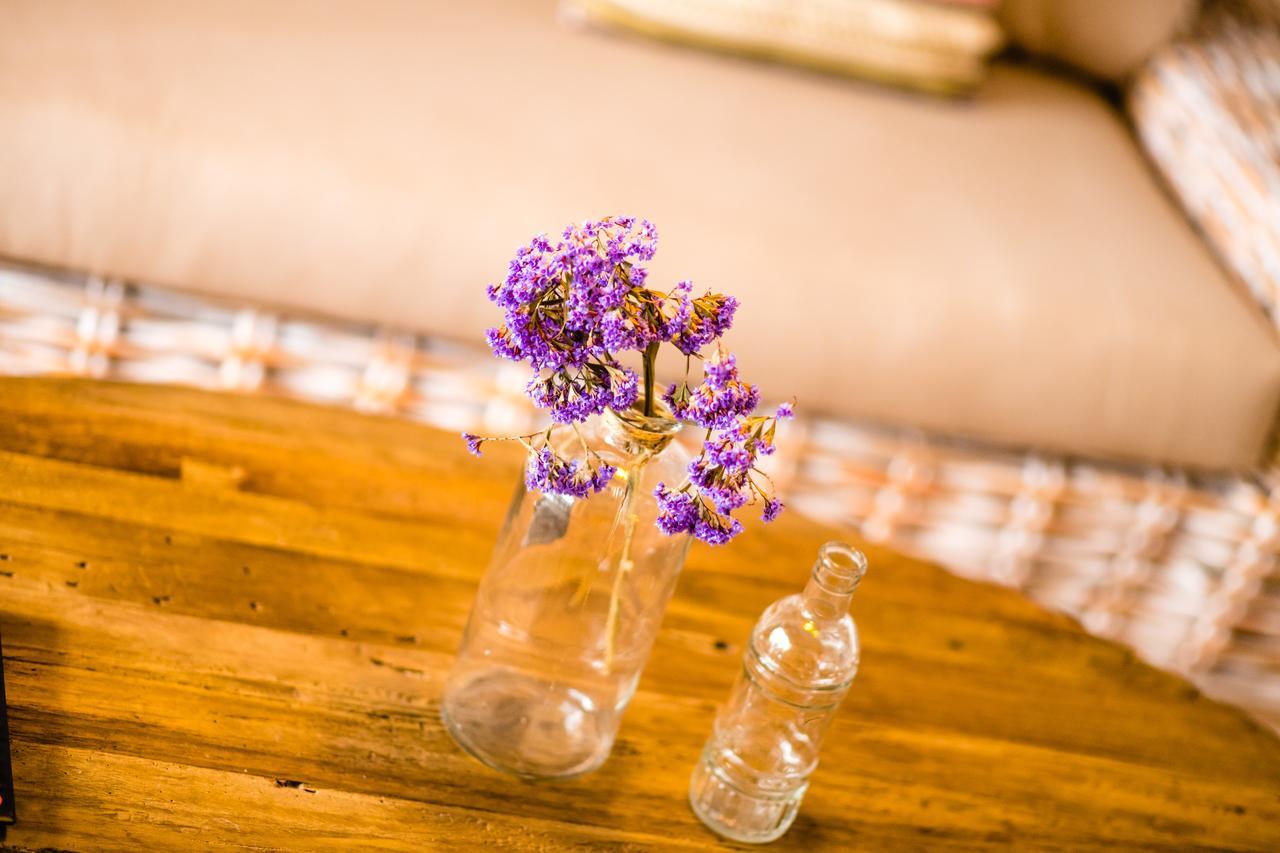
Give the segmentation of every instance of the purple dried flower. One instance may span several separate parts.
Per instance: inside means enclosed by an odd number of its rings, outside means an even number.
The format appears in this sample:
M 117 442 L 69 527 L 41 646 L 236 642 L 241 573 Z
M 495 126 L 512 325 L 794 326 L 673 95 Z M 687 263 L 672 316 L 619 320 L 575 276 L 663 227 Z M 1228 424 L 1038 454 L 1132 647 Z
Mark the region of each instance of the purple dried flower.
M 691 513 L 696 512 L 692 533 L 698 538 L 711 544 L 722 544 L 737 535 L 742 527 L 731 513 L 749 503 L 763 501 L 762 517 L 766 522 L 774 520 L 782 511 L 783 505 L 756 477 L 769 484 L 768 478 L 755 467 L 758 457 L 774 452 L 773 440 L 779 413 L 772 416 L 743 416 L 708 437 L 701 452 L 688 466 L 688 480 L 677 492 L 660 496 L 667 504 L 681 507 L 685 513 L 679 520 L 686 525 Z M 722 362 L 711 366 L 708 372 L 708 382 L 736 381 L 732 365 Z M 791 412 L 788 404 L 781 409 L 784 415 Z
M 524 355 L 519 346 L 512 337 L 508 329 L 504 325 L 486 330 L 486 338 L 493 352 L 500 357 L 515 361 L 523 360 Z
M 668 295 L 668 299 L 675 301 L 676 305 L 671 317 L 665 322 L 663 328 L 665 339 L 687 355 L 695 355 L 705 346 L 718 339 L 731 327 L 738 303 L 734 297 L 721 294 L 707 293 L 698 298 L 691 297 L 692 283 L 685 281 L 680 283 Z
M 784 504 L 775 497 L 766 501 L 762 513 L 762 519 L 766 522 L 770 522 L 776 519 L 781 513 L 784 508 Z
M 691 533 L 697 538 L 712 545 L 725 544 L 742 530 L 740 522 L 726 513 L 722 513 L 707 505 L 706 501 L 687 486 L 677 491 L 670 490 L 661 482 L 655 491 L 660 511 L 657 521 L 659 528 L 668 535 Z
M 628 369 L 621 369 L 612 376 L 612 396 L 610 408 L 616 411 L 624 411 L 635 403 L 639 393 L 638 377 L 635 372 Z
M 753 456 L 739 440 L 741 436 L 736 429 L 727 434 L 722 433 L 705 443 L 703 453 L 711 463 L 724 469 L 727 473 L 735 476 L 746 473 L 751 467 L 754 461 Z
M 685 491 L 673 492 L 668 489 L 665 484 L 660 482 L 654 492 L 658 500 L 659 512 L 657 523 L 660 529 L 668 535 L 692 532 L 700 515 L 693 496 Z
M 571 471 L 566 479 L 566 466 L 549 448 L 545 448 L 535 453 L 531 453 L 527 461 L 525 474 L 526 484 L 529 489 L 558 494 L 563 488 L 566 480 L 571 478 Z
M 467 432 L 463 432 L 462 436 L 467 445 L 468 451 L 477 456 L 481 456 L 481 446 L 485 440 L 484 438 Z
M 690 482 L 697 487 L 702 496 L 710 500 L 717 510 L 722 513 L 729 513 L 747 503 L 750 498 L 750 493 L 747 486 L 747 470 L 732 474 L 716 464 L 704 448 L 703 452 L 688 465 L 688 474 Z
M 545 377 L 535 377 L 527 384 L 526 391 L 531 400 L 540 407 L 550 410 L 552 419 L 559 423 L 570 423 L 584 421 L 592 415 L 601 413 L 606 408 L 611 396 L 608 388 L 591 387 L 570 375 L 567 371 L 559 371 Z
M 504 359 L 527 362 L 538 374 L 528 387 L 533 402 L 550 409 L 555 420 L 563 423 L 580 421 L 607 408 L 625 409 L 635 403 L 635 376 L 618 368 L 616 354 L 643 349 L 662 340 L 664 319 L 661 296 L 643 288 L 645 273 L 639 264 L 654 257 L 657 236 L 652 224 L 627 217 L 607 218 L 566 228 L 556 244 L 541 235 L 519 250 L 503 283 L 489 287 L 489 298 L 505 310 L 504 322 L 486 335 L 492 351 Z
M 606 463 L 601 462 L 593 467 L 588 465 L 586 476 L 580 480 L 591 493 L 597 493 L 607 488 L 616 475 L 617 471 L 616 467 Z
M 610 353 L 630 351 L 641 351 L 651 343 L 659 338 L 659 332 L 641 315 L 631 312 L 612 310 L 605 314 L 600 322 L 600 336 L 603 349 Z
M 634 402 L 638 394 L 638 381 L 635 373 L 616 364 L 601 362 L 592 362 L 577 370 L 564 369 L 531 379 L 526 388 L 527 394 L 535 404 L 550 411 L 552 419 L 559 423 L 573 423 L 585 421 L 593 415 L 601 414 L 607 409 L 624 410 Z
M 722 349 L 704 363 L 705 380 L 695 388 L 671 386 L 663 396 L 676 416 L 708 429 L 727 429 L 752 413 L 758 404 L 760 396 L 757 387 L 739 380 L 735 357 Z
M 616 473 L 616 467 L 600 462 L 594 466 L 577 460 L 567 460 L 555 453 L 551 448 L 545 446 L 530 454 L 526 468 L 526 485 L 531 490 L 582 498 L 601 491 L 608 486 Z
M 697 523 L 694 529 L 694 536 L 710 545 L 719 545 L 726 544 L 742 531 L 742 525 L 737 519 L 724 515 L 704 514 Z

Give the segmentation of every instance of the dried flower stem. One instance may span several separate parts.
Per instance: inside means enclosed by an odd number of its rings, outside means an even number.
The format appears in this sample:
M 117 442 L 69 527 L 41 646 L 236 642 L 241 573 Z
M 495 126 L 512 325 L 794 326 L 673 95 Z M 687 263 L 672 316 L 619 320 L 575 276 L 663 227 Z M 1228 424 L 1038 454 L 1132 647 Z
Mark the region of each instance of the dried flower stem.
M 605 670 L 611 670 L 615 656 L 616 638 L 618 627 L 618 615 L 623 577 L 635 567 L 630 554 L 636 523 L 638 516 L 631 512 L 635 478 L 629 478 L 627 489 L 620 511 L 624 517 L 625 532 L 620 557 L 611 591 L 606 627 Z
M 605 630 L 605 665 L 606 671 L 612 668 L 616 652 L 620 602 L 624 576 L 634 568 L 632 549 L 638 516 L 633 510 L 637 488 L 644 466 L 653 458 L 651 454 L 646 453 L 631 470 L 619 469 L 618 473 L 627 480 L 615 522 L 607 541 L 612 542 L 620 524 L 623 529 L 623 536 L 610 594 Z M 587 570 L 570 600 L 571 605 L 583 605 L 589 596 L 596 570 Z
M 574 593 L 570 600 L 570 606 L 577 606 L 584 603 L 589 594 L 594 576 L 594 570 L 589 570 L 584 572 Z
M 654 417 L 656 413 L 655 397 L 656 363 L 660 342 L 655 341 L 647 345 L 643 353 L 644 405 L 643 412 L 646 417 Z
M 606 555 L 610 552 L 609 545 L 614 541 L 620 522 L 628 508 L 628 501 L 634 492 L 633 479 L 630 472 L 624 468 L 619 468 L 614 476 L 623 476 L 628 483 L 624 488 L 623 502 L 606 539 Z M 584 572 L 574 593 L 570 600 L 570 606 L 576 606 L 583 604 L 588 597 L 595 575 L 595 569 Z

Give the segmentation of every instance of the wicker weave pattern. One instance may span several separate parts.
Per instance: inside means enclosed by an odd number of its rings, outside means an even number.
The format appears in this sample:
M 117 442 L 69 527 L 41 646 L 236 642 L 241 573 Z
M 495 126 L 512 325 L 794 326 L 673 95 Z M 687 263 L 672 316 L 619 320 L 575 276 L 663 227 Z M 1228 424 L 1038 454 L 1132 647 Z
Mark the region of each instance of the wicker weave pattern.
M 1191 218 L 1226 265 L 1276 323 L 1280 325 L 1280 7 L 1256 2 L 1224 4 L 1209 9 L 1195 34 L 1160 51 L 1135 80 L 1130 95 L 1130 110 L 1143 146 Z
M 1090 631 L 1126 643 L 1157 665 L 1188 673 L 1208 693 L 1242 705 L 1280 727 L 1280 577 L 1275 562 L 1280 545 L 1280 474 L 1204 480 L 1178 471 L 1119 467 L 962 443 L 912 431 L 802 417 L 785 430 L 770 472 L 795 511 L 856 527 L 869 539 L 939 562 L 962 575 L 1018 587 L 1038 601 L 1078 617 Z M 0 266 L 0 373 L 62 374 L 280 395 L 415 419 L 443 428 L 500 434 L 532 431 L 540 421 L 523 396 L 524 370 L 469 347 L 397 331 L 275 312 L 115 281 Z

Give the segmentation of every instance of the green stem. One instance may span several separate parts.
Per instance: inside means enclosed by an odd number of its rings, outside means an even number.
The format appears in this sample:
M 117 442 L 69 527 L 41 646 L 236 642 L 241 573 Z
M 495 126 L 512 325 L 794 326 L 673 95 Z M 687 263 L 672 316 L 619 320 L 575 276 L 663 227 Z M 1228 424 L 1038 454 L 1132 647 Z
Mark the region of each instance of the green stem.
M 655 366 L 660 342 L 655 341 L 647 346 L 643 354 L 643 366 L 645 391 L 643 412 L 645 417 L 654 417 L 656 413 L 655 386 L 656 379 Z

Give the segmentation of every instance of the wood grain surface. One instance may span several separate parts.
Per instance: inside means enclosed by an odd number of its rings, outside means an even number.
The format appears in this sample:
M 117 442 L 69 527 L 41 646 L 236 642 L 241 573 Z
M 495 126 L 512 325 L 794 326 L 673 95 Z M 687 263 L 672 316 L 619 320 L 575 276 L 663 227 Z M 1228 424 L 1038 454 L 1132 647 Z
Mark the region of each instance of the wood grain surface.
M 602 771 L 569 783 L 524 783 L 493 772 L 459 751 L 437 717 L 440 688 L 517 474 L 519 455 L 502 447 L 476 461 L 456 437 L 407 423 L 280 401 L 161 388 L 72 381 L 0 379 L 0 617 L 20 819 L 5 841 L 13 849 L 160 850 L 203 847 L 302 850 L 699 849 L 730 848 L 699 825 L 684 802 L 688 774 L 735 673 L 748 631 L 765 604 L 802 586 L 817 547 L 827 538 L 854 538 L 790 514 L 719 549 L 695 546 L 614 752 Z M 865 646 L 863 669 L 835 724 L 797 824 L 774 850 L 1190 848 L 1280 850 L 1280 741 L 1244 716 L 1008 591 L 966 582 L 930 565 L 868 547 L 871 570 L 854 603 Z

